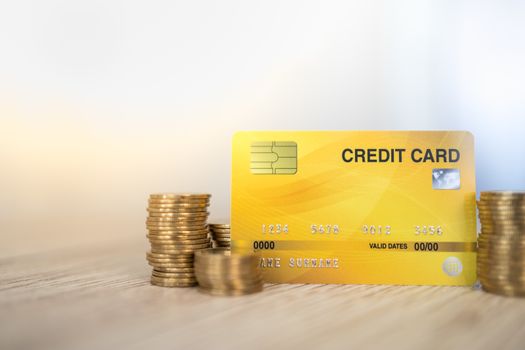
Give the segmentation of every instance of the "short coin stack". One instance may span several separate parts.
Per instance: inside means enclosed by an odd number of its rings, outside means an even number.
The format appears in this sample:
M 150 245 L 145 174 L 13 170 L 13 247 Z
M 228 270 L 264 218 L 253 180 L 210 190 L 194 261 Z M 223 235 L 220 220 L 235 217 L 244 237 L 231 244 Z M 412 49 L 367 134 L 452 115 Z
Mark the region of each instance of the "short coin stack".
M 525 192 L 499 192 L 482 192 L 478 206 L 479 216 L 482 226 L 482 231 L 478 239 L 478 277 L 484 290 L 494 293 L 509 296 L 525 296 Z
M 212 248 L 195 252 L 195 271 L 200 290 L 213 295 L 232 296 L 249 294 L 262 291 L 263 287 L 263 281 L 259 265 L 259 256 L 253 253 L 243 254 L 235 253 L 226 248 Z
M 166 193 L 150 195 L 146 225 L 149 233 L 147 236 L 151 244 L 151 252 L 147 253 L 147 260 L 153 268 L 151 284 L 166 287 L 184 287 L 195 286 L 197 282 L 194 271 L 194 252 L 200 249 L 211 248 L 211 242 L 207 225 L 208 209 L 210 194 L 178 194 Z
M 217 247 L 231 247 L 230 223 L 209 223 L 209 227 L 212 237 L 215 242 Z

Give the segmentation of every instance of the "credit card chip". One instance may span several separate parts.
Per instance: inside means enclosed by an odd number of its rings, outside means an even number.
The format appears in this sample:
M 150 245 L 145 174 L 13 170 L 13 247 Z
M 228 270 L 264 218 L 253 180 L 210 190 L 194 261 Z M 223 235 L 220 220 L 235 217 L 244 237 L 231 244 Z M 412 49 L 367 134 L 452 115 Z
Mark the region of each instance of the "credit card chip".
M 250 165 L 252 174 L 295 174 L 297 171 L 297 146 L 296 142 L 291 142 L 269 141 L 267 142 L 253 142 L 251 145 L 251 160 Z

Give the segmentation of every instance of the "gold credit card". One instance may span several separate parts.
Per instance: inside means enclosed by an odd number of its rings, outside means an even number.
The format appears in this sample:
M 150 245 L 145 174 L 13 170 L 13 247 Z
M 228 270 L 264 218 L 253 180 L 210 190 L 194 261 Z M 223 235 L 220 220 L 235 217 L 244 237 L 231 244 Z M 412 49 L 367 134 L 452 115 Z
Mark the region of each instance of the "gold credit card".
M 285 283 L 329 283 L 471 285 L 476 281 L 476 228 L 474 148 L 472 134 L 460 131 L 328 131 L 262 132 L 237 132 L 233 139 L 231 230 L 232 248 L 239 250 L 254 250 L 261 254 L 260 265 L 267 281 Z

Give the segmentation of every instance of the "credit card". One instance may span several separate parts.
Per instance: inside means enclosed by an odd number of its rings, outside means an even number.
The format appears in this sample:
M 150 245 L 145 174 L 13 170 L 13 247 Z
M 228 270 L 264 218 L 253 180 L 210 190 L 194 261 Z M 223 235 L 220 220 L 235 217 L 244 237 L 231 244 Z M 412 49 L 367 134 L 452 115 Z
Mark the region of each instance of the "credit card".
M 474 141 L 471 133 L 462 131 L 242 131 L 233 136 L 231 225 L 232 250 L 257 251 L 261 256 L 260 265 L 266 281 L 280 283 L 398 284 L 407 285 L 472 285 L 476 279 L 476 219 Z

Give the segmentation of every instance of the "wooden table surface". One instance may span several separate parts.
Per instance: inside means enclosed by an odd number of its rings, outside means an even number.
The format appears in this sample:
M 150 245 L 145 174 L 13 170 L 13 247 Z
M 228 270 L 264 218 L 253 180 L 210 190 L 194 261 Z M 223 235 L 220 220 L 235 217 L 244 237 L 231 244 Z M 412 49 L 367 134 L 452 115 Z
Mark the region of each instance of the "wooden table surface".
M 34 241 L 4 235 L 0 255 L 0 349 L 152 349 L 160 347 L 179 349 L 266 349 L 298 348 L 307 349 L 331 348 L 358 349 L 382 348 L 398 349 L 525 349 L 525 299 L 501 297 L 485 293 L 475 288 L 447 287 L 341 285 L 267 285 L 262 293 L 239 297 L 214 297 L 199 293 L 197 289 L 172 289 L 151 286 L 149 282 L 150 269 L 145 260 L 147 245 L 144 235 L 101 240 L 96 239 L 62 245 L 49 243 L 44 234 Z

